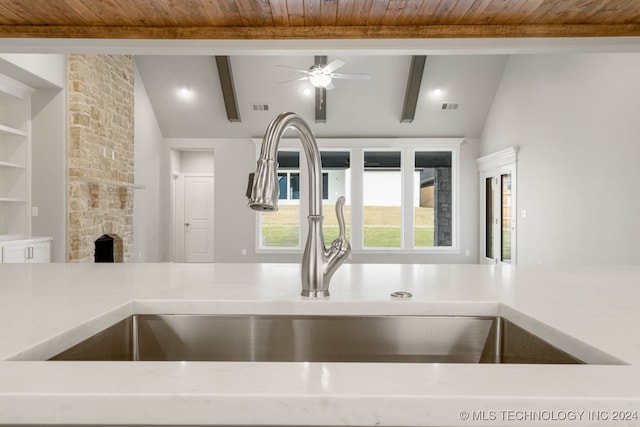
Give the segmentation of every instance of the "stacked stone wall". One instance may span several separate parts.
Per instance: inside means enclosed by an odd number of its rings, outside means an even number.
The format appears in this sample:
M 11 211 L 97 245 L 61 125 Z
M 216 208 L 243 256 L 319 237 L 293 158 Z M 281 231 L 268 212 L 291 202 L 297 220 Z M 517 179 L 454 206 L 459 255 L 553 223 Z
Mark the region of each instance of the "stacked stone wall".
M 452 246 L 452 181 L 451 168 L 440 167 L 435 169 L 435 180 L 434 203 L 435 213 L 434 236 L 434 246 Z
M 124 262 L 130 261 L 133 240 L 134 116 L 134 77 L 133 60 L 130 55 L 68 55 L 68 127 L 67 186 L 68 190 L 67 223 L 67 260 L 77 262 L 93 262 L 94 240 L 105 234 L 119 236 L 122 240 L 122 258 Z

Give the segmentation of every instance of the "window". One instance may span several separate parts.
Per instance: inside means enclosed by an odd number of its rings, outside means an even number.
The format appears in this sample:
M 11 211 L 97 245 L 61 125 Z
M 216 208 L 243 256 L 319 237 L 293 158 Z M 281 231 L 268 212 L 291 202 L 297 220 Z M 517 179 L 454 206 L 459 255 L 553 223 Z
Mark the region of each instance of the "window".
M 338 237 L 339 232 L 336 214 L 335 213 L 335 203 L 340 196 L 344 196 L 346 200 L 345 205 L 345 234 L 348 241 L 350 238 L 351 209 L 350 192 L 351 173 L 350 166 L 350 152 L 346 151 L 321 151 L 323 197 L 323 234 L 325 245 L 330 245 L 333 240 Z
M 279 193 L 278 212 L 261 213 L 260 242 L 260 248 L 298 248 L 300 244 L 300 207 L 299 200 L 300 196 L 299 151 L 279 151 L 277 156 Z
M 299 172 L 278 172 L 279 196 L 279 200 L 299 200 L 300 195 L 299 192 Z
M 493 211 L 493 201 L 494 197 L 493 190 L 493 177 L 487 177 L 485 180 L 485 229 L 486 233 L 485 240 L 485 258 L 493 258 L 493 239 L 494 241 L 493 232 L 493 220 L 494 216 Z
M 501 174 L 500 180 L 501 194 L 501 214 L 502 218 L 501 225 L 501 262 L 510 263 L 511 259 L 511 240 L 512 242 L 511 233 L 512 224 L 511 199 L 511 173 Z
M 401 153 L 397 151 L 365 151 L 364 156 L 363 189 L 363 247 L 402 247 L 402 186 Z
M 321 149 L 322 173 L 322 193 L 324 242 L 328 246 L 338 236 L 338 227 L 334 205 L 339 196 L 345 196 L 346 235 L 354 252 L 383 251 L 399 252 L 408 251 L 445 251 L 456 250 L 457 160 L 461 140 L 389 139 L 352 139 L 348 140 L 317 140 Z M 280 200 L 278 213 L 261 214 L 260 249 L 283 248 L 302 250 L 307 230 L 308 191 L 299 187 L 308 185 L 306 163 L 300 164 L 300 152 L 286 150 L 278 152 Z M 280 147 L 289 147 L 287 140 Z
M 322 199 L 324 200 L 328 200 L 329 196 L 329 173 L 327 172 L 323 172 L 322 175 Z
M 415 169 L 414 180 L 414 247 L 452 246 L 452 223 L 453 219 L 452 212 L 453 199 L 452 172 L 452 153 L 448 151 L 416 151 L 414 158 Z

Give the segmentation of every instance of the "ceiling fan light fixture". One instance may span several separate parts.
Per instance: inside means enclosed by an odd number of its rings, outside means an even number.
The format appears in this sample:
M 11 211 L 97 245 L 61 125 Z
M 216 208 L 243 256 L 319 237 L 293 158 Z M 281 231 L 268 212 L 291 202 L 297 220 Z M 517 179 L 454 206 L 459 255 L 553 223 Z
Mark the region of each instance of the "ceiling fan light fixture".
M 326 74 L 318 73 L 316 74 L 310 74 L 309 76 L 309 80 L 312 85 L 319 88 L 324 88 L 326 87 L 330 84 L 332 80 L 331 76 L 330 76 Z

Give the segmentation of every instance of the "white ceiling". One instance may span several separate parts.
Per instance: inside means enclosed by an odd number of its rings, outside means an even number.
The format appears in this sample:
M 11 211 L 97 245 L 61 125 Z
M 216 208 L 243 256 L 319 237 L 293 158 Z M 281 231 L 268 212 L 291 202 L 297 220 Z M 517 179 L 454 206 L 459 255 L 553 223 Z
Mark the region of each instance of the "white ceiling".
M 346 63 L 338 72 L 349 73 L 369 73 L 373 75 L 372 80 L 335 80 L 335 89 L 327 92 L 327 123 L 314 123 L 314 95 L 304 95 L 303 90 L 312 86 L 306 81 L 280 84 L 279 82 L 300 77 L 300 73 L 277 66 L 282 65 L 305 69 L 314 63 L 314 56 L 231 56 L 231 63 L 241 119 L 241 123 L 231 123 L 227 119 L 215 61 L 212 56 L 160 56 L 140 55 L 135 58 L 164 137 L 179 138 L 261 137 L 269 121 L 282 111 L 293 111 L 302 115 L 308 121 L 316 137 L 479 137 L 499 83 L 507 56 L 501 55 L 433 55 L 427 57 L 415 119 L 411 124 L 400 122 L 411 56 L 362 56 L 340 55 Z M 193 98 L 187 102 L 176 95 L 179 85 L 189 85 L 193 91 Z M 428 94 L 434 87 L 441 87 L 446 93 L 441 100 L 433 100 Z M 459 110 L 441 111 L 441 103 L 447 101 L 459 103 Z M 269 111 L 252 111 L 252 103 L 269 104 Z M 336 58 L 329 55 L 328 62 Z

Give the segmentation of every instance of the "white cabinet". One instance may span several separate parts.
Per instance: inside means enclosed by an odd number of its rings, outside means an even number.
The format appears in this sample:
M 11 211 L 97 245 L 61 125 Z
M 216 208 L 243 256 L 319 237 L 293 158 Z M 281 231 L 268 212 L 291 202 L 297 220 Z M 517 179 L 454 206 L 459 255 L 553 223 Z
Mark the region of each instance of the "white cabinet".
M 0 242 L 1 263 L 49 263 L 51 260 L 51 238 L 34 238 L 36 239 L 18 240 L 13 240 Z
M 2 263 L 25 263 L 27 258 L 28 253 L 26 246 L 18 245 L 10 245 L 1 247 L 2 253 Z
M 51 262 L 51 242 L 38 242 L 30 245 L 30 257 L 27 262 L 32 263 L 47 263 Z
M 24 235 L 29 236 L 31 232 L 31 137 L 30 99 L 33 89 L 4 75 L 0 75 L 0 236 L 13 235 Z

